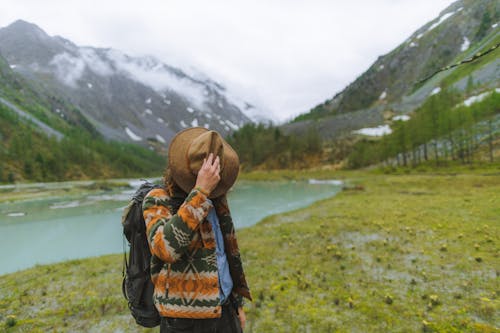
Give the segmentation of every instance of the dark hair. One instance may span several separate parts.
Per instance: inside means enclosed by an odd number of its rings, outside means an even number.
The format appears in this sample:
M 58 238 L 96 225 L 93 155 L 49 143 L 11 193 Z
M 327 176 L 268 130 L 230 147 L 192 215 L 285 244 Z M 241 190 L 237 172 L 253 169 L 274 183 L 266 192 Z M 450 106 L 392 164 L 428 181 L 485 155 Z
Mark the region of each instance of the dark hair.
M 167 166 L 164 172 L 163 178 L 164 186 L 169 197 L 179 196 L 179 194 L 184 194 L 182 195 L 187 196 L 187 192 L 186 194 L 175 182 L 173 178 L 169 167 Z

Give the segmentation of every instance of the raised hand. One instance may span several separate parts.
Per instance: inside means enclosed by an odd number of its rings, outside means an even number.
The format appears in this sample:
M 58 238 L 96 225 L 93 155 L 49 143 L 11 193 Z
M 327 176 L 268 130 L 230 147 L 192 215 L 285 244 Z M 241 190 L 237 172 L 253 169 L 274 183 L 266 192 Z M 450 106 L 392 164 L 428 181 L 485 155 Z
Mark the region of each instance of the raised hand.
M 204 161 L 198 173 L 195 188 L 199 188 L 208 196 L 217 186 L 220 180 L 220 161 L 219 156 L 214 158 L 213 153 L 210 153 L 208 157 Z

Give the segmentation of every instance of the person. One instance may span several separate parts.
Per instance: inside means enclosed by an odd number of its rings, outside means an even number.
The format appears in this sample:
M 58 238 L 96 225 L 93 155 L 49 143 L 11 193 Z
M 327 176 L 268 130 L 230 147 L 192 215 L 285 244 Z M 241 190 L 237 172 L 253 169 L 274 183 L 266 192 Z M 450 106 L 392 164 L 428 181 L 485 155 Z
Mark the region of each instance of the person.
M 143 212 L 151 255 L 151 278 L 154 285 L 153 299 L 161 317 L 160 332 L 176 333 L 181 332 L 213 332 L 234 333 L 243 331 L 246 319 L 243 307 L 243 298 L 252 299 L 244 274 L 236 236 L 226 196 L 227 191 L 231 188 L 237 177 L 239 169 L 239 161 L 236 153 L 232 148 L 217 132 L 198 127 L 194 127 L 179 132 L 170 142 L 168 154 L 168 165 L 164 177 L 165 187 L 151 190 L 145 197 L 143 204 Z

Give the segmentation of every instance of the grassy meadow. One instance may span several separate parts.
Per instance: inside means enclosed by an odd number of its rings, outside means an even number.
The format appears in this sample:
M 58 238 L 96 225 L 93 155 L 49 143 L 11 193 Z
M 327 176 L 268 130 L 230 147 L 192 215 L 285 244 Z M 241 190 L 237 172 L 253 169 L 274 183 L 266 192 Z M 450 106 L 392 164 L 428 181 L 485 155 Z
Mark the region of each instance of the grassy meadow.
M 388 175 L 374 171 L 328 171 L 256 173 L 241 175 L 246 179 L 338 178 L 347 180 L 344 191 L 332 198 L 318 202 L 306 208 L 269 217 L 252 227 L 238 231 L 243 260 L 254 301 L 246 304 L 248 322 L 246 332 L 500 332 L 500 167 L 484 169 L 405 173 Z M 139 329 L 132 320 L 121 293 L 122 255 L 113 255 L 38 267 L 0 277 L 0 331 L 15 332 L 150 332 L 158 330 Z

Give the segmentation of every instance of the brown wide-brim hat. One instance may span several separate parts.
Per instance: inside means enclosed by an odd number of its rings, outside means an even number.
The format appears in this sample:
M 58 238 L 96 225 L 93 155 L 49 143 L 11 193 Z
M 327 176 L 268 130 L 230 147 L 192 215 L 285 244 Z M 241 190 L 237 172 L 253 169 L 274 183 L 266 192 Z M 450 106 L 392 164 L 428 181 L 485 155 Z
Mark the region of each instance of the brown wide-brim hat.
M 184 130 L 180 132 L 172 139 L 169 147 L 168 160 L 169 168 L 173 179 L 178 186 L 188 194 L 194 187 L 196 182 L 197 175 L 203 163 L 204 158 L 206 158 L 212 153 L 220 158 L 220 180 L 217 186 L 210 194 L 210 198 L 216 198 L 228 192 L 235 182 L 239 171 L 239 159 L 237 154 L 234 150 L 221 136 L 218 132 L 200 127 L 192 127 Z

